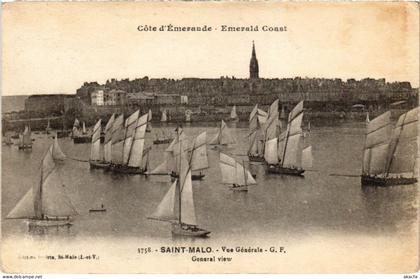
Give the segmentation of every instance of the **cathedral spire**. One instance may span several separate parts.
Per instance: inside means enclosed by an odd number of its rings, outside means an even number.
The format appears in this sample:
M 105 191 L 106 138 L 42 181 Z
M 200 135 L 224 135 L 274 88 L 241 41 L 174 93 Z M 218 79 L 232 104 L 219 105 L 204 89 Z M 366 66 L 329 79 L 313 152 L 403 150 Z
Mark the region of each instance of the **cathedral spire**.
M 250 62 L 249 71 L 250 69 L 250 78 L 252 79 L 259 78 L 259 70 L 258 61 L 256 57 L 256 54 L 254 41 L 252 41 L 252 54 Z

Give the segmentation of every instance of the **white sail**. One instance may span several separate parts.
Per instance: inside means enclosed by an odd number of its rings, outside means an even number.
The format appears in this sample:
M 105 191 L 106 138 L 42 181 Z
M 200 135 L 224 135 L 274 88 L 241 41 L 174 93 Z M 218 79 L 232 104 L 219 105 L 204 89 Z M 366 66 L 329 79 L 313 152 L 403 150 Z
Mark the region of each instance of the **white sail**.
M 285 146 L 285 142 L 287 137 L 287 130 L 285 130 L 279 135 L 278 144 L 278 149 L 277 149 L 279 161 L 282 161 L 283 159 L 284 150 Z
M 190 161 L 191 169 L 192 171 L 199 170 L 201 170 L 209 167 L 208 161 L 207 152 L 206 132 L 203 132 L 197 136 L 193 145 L 193 149 L 191 155 L 191 163 Z
M 390 146 L 390 151 L 387 164 L 387 175 L 392 177 L 397 176 L 407 177 L 412 177 L 412 169 L 416 159 L 418 150 L 418 140 L 417 136 L 418 130 L 417 126 L 418 124 L 418 107 L 400 116 L 394 129 L 392 134 Z
M 168 168 L 168 163 L 166 158 L 161 164 L 156 167 L 156 168 L 149 172 L 149 174 L 156 174 L 156 175 L 160 174 L 164 175 L 162 174 L 167 174 L 169 173 Z
M 252 185 L 256 184 L 256 182 L 254 178 L 248 169 L 247 171 L 246 169 L 247 177 L 247 185 Z
M 222 119 L 221 124 L 221 125 L 218 132 L 215 136 L 209 143 L 209 144 L 214 145 L 223 145 L 232 144 L 236 142 L 231 133 L 228 127 L 224 121 Z
M 234 105 L 232 108 L 230 115 L 230 118 L 233 119 L 237 119 L 238 117 L 236 110 L 236 106 Z
M 42 211 L 44 215 L 51 217 L 65 217 L 70 216 L 78 214 L 77 213 L 74 207 L 65 193 L 65 186 L 60 179 L 58 172 L 55 170 L 43 181 L 42 200 Z
M 289 136 L 287 142 L 286 151 L 284 155 L 284 160 L 282 166 L 289 167 L 300 167 L 301 165 L 301 157 L 302 153 L 301 146 L 301 134 L 295 134 L 297 135 Z
M 232 135 L 230 130 L 224 121 L 222 120 L 220 136 L 219 140 L 221 145 L 227 144 L 231 144 L 235 143 L 235 140 Z
M 260 109 L 257 110 L 258 121 L 260 125 L 265 124 L 268 118 L 268 113 Z
M 146 114 L 142 116 L 137 120 L 135 129 L 133 133 L 133 141 L 131 147 L 129 151 L 128 165 L 134 167 L 142 167 L 143 165 L 143 156 L 145 141 L 145 136 L 147 124 L 148 115 Z
M 303 101 L 302 101 L 298 103 L 289 114 L 289 121 L 293 120 L 293 119 L 301 113 L 303 112 L 304 105 Z
M 375 118 L 367 123 L 366 134 L 365 148 L 363 160 L 362 172 L 365 174 L 373 174 L 377 175 L 382 174 L 386 171 L 386 165 L 389 149 L 389 145 L 390 137 L 392 130 L 390 116 L 391 118 L 391 113 L 388 111 Z
M 278 153 L 277 149 L 278 147 L 277 143 L 278 139 L 276 138 L 274 138 L 269 140 L 265 142 L 264 157 L 265 161 L 269 164 L 276 164 L 279 162 L 278 159 Z
M 400 138 L 394 150 L 393 155 L 391 159 L 389 171 L 389 176 L 393 176 L 412 177 L 413 169 L 417 155 L 417 145 L 418 143 L 416 138 L 408 139 L 404 139 Z
M 235 159 L 223 153 L 220 153 L 220 159 L 219 163 L 221 171 L 222 177 L 222 183 L 231 184 L 237 183 L 236 182 L 236 163 Z
M 255 106 L 251 112 L 249 118 L 249 122 L 251 122 L 257 114 L 258 110 L 258 105 L 255 105 Z
M 21 138 L 20 137 L 21 143 L 21 145 L 27 145 L 25 146 L 32 145 L 31 133 L 31 129 L 27 126 L 25 126 L 25 128 Z
M 417 178 L 419 177 L 419 166 L 420 168 L 419 160 L 420 162 L 419 157 L 416 157 L 413 168 L 413 173 L 412 177 Z
M 101 125 L 101 120 L 100 118 L 96 124 L 95 124 L 92 137 L 91 152 L 90 159 L 96 161 L 98 161 L 102 159 L 100 153 L 100 145 Z
M 59 177 L 56 167 L 55 160 L 53 156 L 53 145 L 51 145 L 42 161 L 41 168 L 41 177 L 40 182 L 34 185 L 24 196 L 18 203 L 12 211 L 8 214 L 7 218 L 42 218 L 45 216 L 55 217 L 60 216 L 69 216 L 77 214 L 77 213 L 70 201 L 64 192 L 64 186 Z
M 66 156 L 61 149 L 58 143 L 57 135 L 54 140 L 52 151 L 52 156 L 54 160 L 62 161 L 67 158 L 66 157 Z
M 167 122 L 167 115 L 166 110 L 163 110 L 161 118 L 161 122 Z
M 389 144 L 385 143 L 385 144 L 378 145 L 372 148 L 366 150 L 369 150 L 368 167 L 368 173 L 377 175 L 382 174 L 384 173 L 386 168 L 386 164 L 389 148 Z
M 309 146 L 304 149 L 303 148 L 302 155 L 302 168 L 307 169 L 308 169 L 312 168 L 313 164 L 312 147 L 313 146 Z
M 258 108 L 257 111 L 258 115 L 263 117 L 267 118 L 268 114 L 267 112 L 263 111 L 263 110 Z
M 115 114 L 112 114 L 106 125 L 105 130 L 104 149 L 104 160 L 107 162 L 111 162 L 112 158 L 112 140 L 111 142 L 112 136 L 112 129 L 115 119 Z
M 270 106 L 268 112 L 268 119 L 271 118 L 278 118 L 279 114 L 278 110 L 279 106 L 279 99 L 276 99 Z
M 112 143 L 111 154 L 111 162 L 115 164 L 121 164 L 123 161 L 123 149 L 124 135 L 124 117 L 125 116 L 121 115 L 115 119 L 112 130 L 112 134 L 111 139 Z
M 76 117 L 73 125 L 73 128 L 79 128 L 80 126 L 80 125 L 79 121 Z
M 171 221 L 176 220 L 174 209 L 175 209 L 175 203 L 177 179 L 175 181 L 171 186 L 158 206 L 155 211 L 149 218 L 149 219 L 153 219 L 161 221 Z
M 180 218 L 182 223 L 192 225 L 197 225 L 193 197 L 193 193 L 191 175 L 191 170 L 188 170 L 186 177 L 181 185 L 181 218 Z M 182 171 L 181 174 L 182 176 Z M 182 177 L 181 180 L 182 182 Z
M 210 145 L 216 145 L 220 143 L 220 139 L 219 141 L 220 135 L 220 129 L 216 134 L 209 142 Z
M 251 185 L 256 184 L 256 182 L 249 171 L 245 169 L 243 165 L 237 162 L 236 163 L 236 171 L 235 169 L 236 176 L 236 180 L 235 184 L 241 186 L 247 185 Z
M 293 119 L 291 120 L 288 129 L 289 127 L 289 136 L 290 136 L 302 133 L 302 127 L 301 129 L 303 117 L 303 113 L 302 113 L 298 115 Z
M 128 117 L 125 121 L 124 128 L 125 126 L 125 135 L 123 147 L 123 163 L 127 165 L 128 162 L 130 151 L 132 147 L 133 137 L 136 126 L 137 121 L 139 117 L 139 110 L 137 110 Z
M 257 132 L 258 131 L 255 131 L 250 134 L 249 139 L 250 142 L 248 152 L 249 155 L 259 155 L 258 145 Z
M 29 219 L 35 217 L 34 206 L 33 188 L 31 187 L 17 204 L 10 212 L 7 216 L 6 218 L 11 219 L 21 219 L 25 218 Z
M 257 116 L 258 118 L 258 122 L 261 124 L 265 124 L 267 120 L 267 118 L 268 117 L 259 115 Z
M 121 138 L 121 140 L 112 145 L 112 158 L 111 162 L 115 164 L 122 164 L 123 162 L 123 141 Z
M 104 144 L 104 160 L 107 162 L 111 162 L 112 158 L 112 142 L 110 141 Z
M 267 141 L 278 137 L 278 129 L 277 125 L 278 121 L 278 118 L 274 117 L 270 117 L 265 124 L 265 141 Z

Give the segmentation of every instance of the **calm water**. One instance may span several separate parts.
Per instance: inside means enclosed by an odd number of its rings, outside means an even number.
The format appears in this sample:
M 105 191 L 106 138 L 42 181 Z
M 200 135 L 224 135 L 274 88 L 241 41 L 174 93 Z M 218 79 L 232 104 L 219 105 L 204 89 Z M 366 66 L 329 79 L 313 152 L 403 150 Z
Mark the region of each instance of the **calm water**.
M 341 177 L 328 175 L 333 173 L 360 174 L 361 150 L 364 138 L 364 122 L 339 123 L 335 126 L 312 126 L 311 136 L 305 139 L 305 143 L 313 145 L 314 171 L 307 171 L 304 178 L 288 176 L 265 175 L 263 165 L 250 164 L 251 171 L 257 174 L 257 185 L 250 187 L 248 193 L 231 192 L 226 185 L 221 184 L 220 171 L 218 163 L 218 151 L 208 149 L 210 166 L 203 181 L 193 181 L 194 197 L 197 219 L 200 226 L 211 231 L 211 237 L 207 241 L 226 239 L 249 239 L 264 237 L 300 238 L 320 234 L 341 234 L 395 236 L 411 233 L 413 225 L 417 224 L 418 194 L 416 185 L 361 189 L 359 177 Z M 19 151 L 16 146 L 2 148 L 2 231 L 4 237 L 20 235 L 57 239 L 82 239 L 86 237 L 134 237 L 140 239 L 171 240 L 170 224 L 148 220 L 147 216 L 153 212 L 170 186 L 170 179 L 166 176 L 124 176 L 105 173 L 101 170 L 90 170 L 88 163 L 68 160 L 62 171 L 67 192 L 79 214 L 71 228 L 39 232 L 29 232 L 24 220 L 4 220 L 6 215 L 26 192 L 39 178 L 39 164 L 42 156 L 53 140 L 46 135 L 33 135 L 35 139 L 32 151 Z M 88 160 L 90 144 L 75 144 L 68 138 L 59 140 L 62 149 L 68 156 Z M 233 154 L 245 154 L 247 149 L 247 129 L 244 122 L 231 129 L 239 143 L 227 151 Z M 187 135 L 194 136 L 207 129 L 209 139 L 216 133 L 215 124 L 183 127 Z M 152 168 L 159 164 L 164 150 L 169 145 L 154 145 L 150 156 Z M 89 213 L 89 209 L 99 207 L 102 203 L 107 209 L 107 213 Z M 151 141 L 154 137 L 153 132 L 147 134 Z

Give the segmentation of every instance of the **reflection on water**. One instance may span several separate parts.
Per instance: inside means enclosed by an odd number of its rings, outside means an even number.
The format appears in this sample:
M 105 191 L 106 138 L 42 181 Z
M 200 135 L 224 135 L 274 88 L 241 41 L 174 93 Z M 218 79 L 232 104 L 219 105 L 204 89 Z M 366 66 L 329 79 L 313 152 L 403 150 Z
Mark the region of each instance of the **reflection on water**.
M 405 233 L 417 223 L 418 193 L 415 185 L 380 188 L 361 188 L 359 177 L 345 177 L 329 176 L 328 173 L 360 173 L 364 132 L 364 123 L 341 123 L 337 126 L 312 126 L 310 136 L 305 138 L 305 144 L 313 144 L 314 171 L 307 171 L 304 178 L 289 176 L 266 175 L 263 165 L 254 163 L 247 164 L 253 174 L 257 175 L 257 185 L 249 187 L 248 192 L 234 192 L 222 184 L 218 161 L 219 151 L 208 148 L 210 168 L 203 172 L 207 175 L 203 181 L 193 181 L 195 205 L 199 226 L 211 231 L 209 239 L 188 239 L 191 243 L 233 239 L 292 237 L 296 238 L 324 233 L 384 235 L 394 235 Z M 132 237 L 162 241 L 185 242 L 184 238 L 172 238 L 170 224 L 148 220 L 147 216 L 152 213 L 170 186 L 170 178 L 166 176 L 128 176 L 106 173 L 101 170 L 90 170 L 88 163 L 70 160 L 60 169 L 67 192 L 79 214 L 71 227 L 30 229 L 23 220 L 4 220 L 6 215 L 31 186 L 39 180 L 39 162 L 52 140 L 45 135 L 33 135 L 36 139 L 32 151 L 18 151 L 16 146 L 2 148 L 2 231 L 5 236 L 31 234 L 35 237 L 57 239 L 77 239 L 87 237 Z M 248 158 L 238 155 L 247 153 L 247 132 L 246 123 L 236 123 L 233 133 L 238 143 L 226 151 L 241 160 Z M 70 139 L 59 139 L 60 145 L 68 156 L 88 160 L 90 144 L 73 144 Z M 216 133 L 216 124 L 204 125 L 192 124 L 184 127 L 186 135 L 194 136 L 207 129 L 209 139 Z M 154 145 L 150 155 L 152 169 L 159 164 L 164 150 L 169 145 Z M 107 212 L 88 212 L 93 208 L 100 208 L 103 203 Z M 154 132 L 146 134 L 151 142 L 154 138 Z M 155 123 L 153 129 L 160 129 Z

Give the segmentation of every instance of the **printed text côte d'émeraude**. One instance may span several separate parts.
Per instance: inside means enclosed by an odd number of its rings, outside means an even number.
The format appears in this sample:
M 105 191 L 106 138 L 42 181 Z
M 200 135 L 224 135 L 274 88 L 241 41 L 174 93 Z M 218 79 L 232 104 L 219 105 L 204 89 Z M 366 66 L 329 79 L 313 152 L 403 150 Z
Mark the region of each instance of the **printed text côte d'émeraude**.
M 282 26 L 260 25 L 238 26 L 234 26 L 222 25 L 215 27 L 207 25 L 197 26 L 178 26 L 170 24 L 168 25 L 162 25 L 158 26 L 150 25 L 138 25 L 137 30 L 141 32 L 209 32 L 213 31 L 230 32 L 260 32 L 258 31 L 267 32 L 283 32 L 287 31 L 287 26 Z

